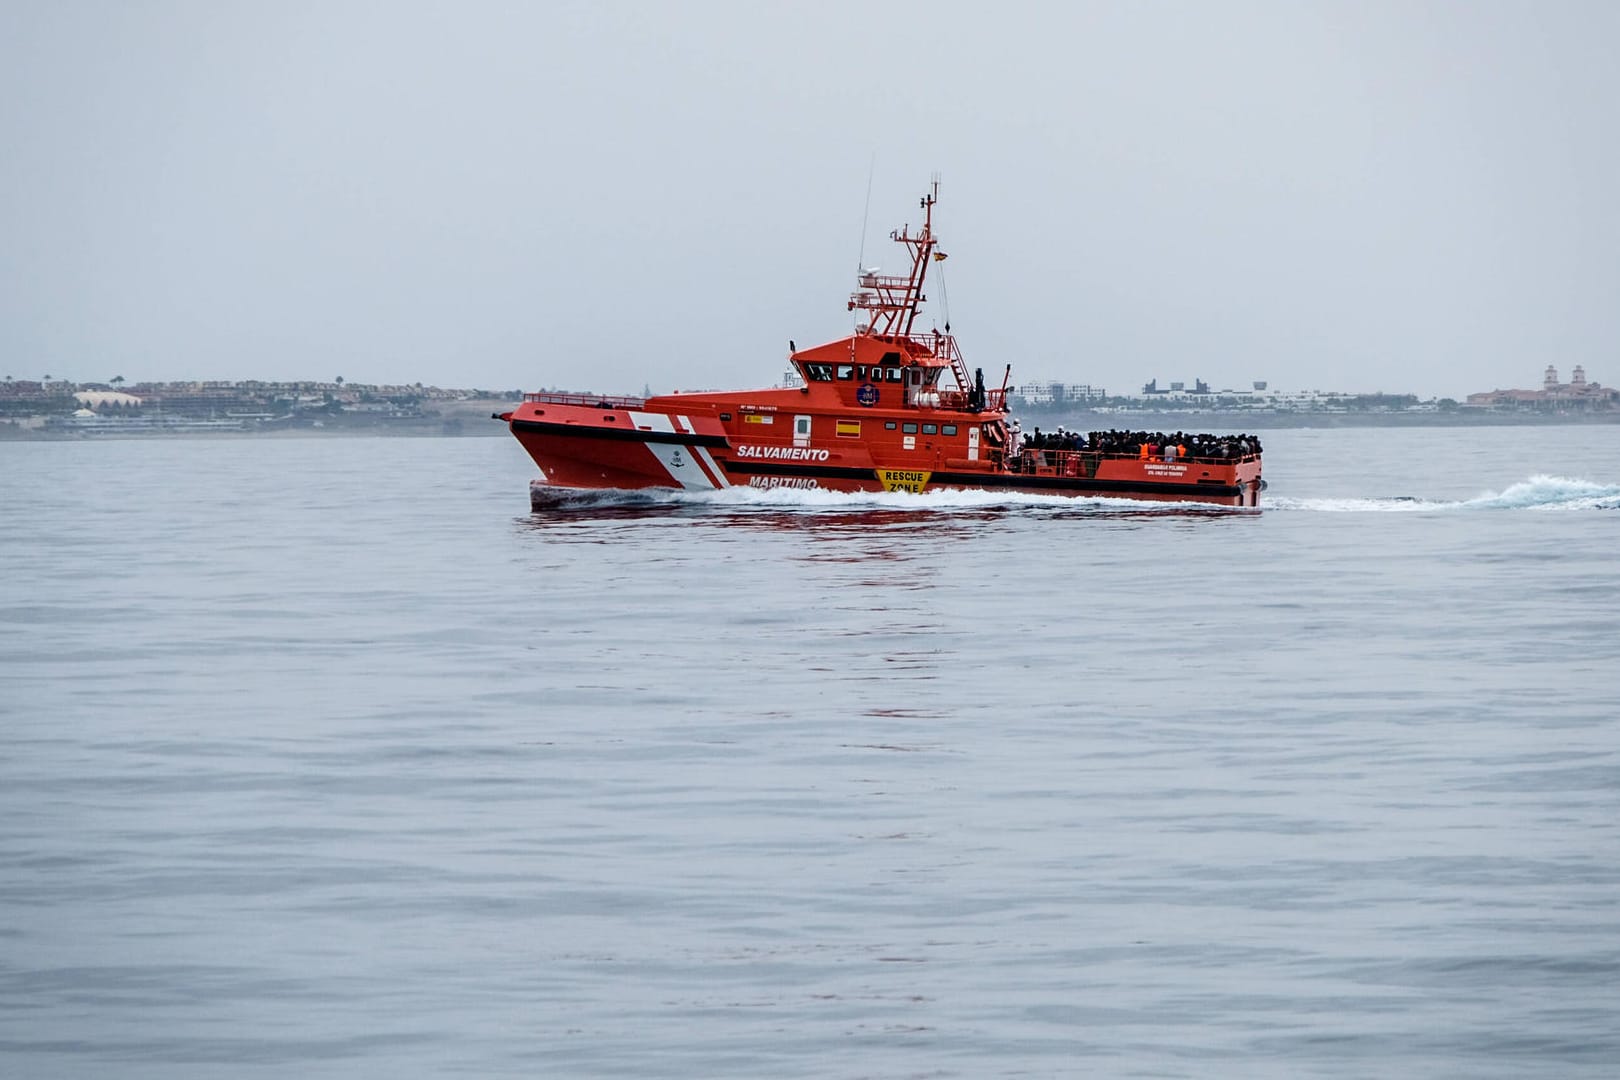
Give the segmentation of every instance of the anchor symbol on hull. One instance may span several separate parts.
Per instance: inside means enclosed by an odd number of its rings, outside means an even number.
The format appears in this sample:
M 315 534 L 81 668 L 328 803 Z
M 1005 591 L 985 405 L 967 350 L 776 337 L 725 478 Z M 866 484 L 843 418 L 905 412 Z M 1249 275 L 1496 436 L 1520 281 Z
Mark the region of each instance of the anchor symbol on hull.
M 681 456 L 680 450 L 676 449 L 672 455 L 670 462 L 671 466 L 677 468 L 684 467 L 686 463 Z

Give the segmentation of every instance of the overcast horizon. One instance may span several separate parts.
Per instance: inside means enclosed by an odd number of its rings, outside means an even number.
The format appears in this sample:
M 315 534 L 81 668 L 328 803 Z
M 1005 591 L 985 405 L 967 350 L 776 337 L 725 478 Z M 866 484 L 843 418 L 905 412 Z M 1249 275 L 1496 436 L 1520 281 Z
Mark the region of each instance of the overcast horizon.
M 625 391 L 758 386 L 780 378 L 790 338 L 804 346 L 846 335 L 856 262 L 898 269 L 889 229 L 918 222 L 917 199 L 938 171 L 944 281 L 931 277 L 924 327 L 950 321 L 968 360 L 991 381 L 1057 379 L 1132 393 L 1147 379 L 1456 397 L 1500 387 L 1537 387 L 1546 364 L 1620 385 L 1619 73 L 1620 5 L 1597 3 L 1290 3 L 1002 5 L 290 3 L 242 6 L 178 3 L 0 5 L 0 232 L 0 375 L 78 379 L 311 379 L 469 387 Z

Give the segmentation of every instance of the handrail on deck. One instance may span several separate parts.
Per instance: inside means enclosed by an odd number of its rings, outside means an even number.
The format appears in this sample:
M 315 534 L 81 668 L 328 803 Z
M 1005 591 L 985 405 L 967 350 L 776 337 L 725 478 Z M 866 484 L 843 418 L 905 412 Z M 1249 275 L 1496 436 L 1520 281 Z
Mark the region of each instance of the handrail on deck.
M 645 399 L 641 398 L 615 395 L 596 395 L 541 391 L 525 393 L 522 400 L 527 403 L 538 403 L 601 408 L 638 409 L 645 407 Z
M 966 411 L 970 392 L 966 390 L 936 390 L 928 392 L 938 395 L 940 408 L 962 411 Z M 985 392 L 985 402 L 980 412 L 1005 412 L 1006 391 L 998 388 L 994 389 L 987 388 Z
M 1147 464 L 1180 464 L 1214 466 L 1232 466 L 1261 458 L 1256 454 L 1245 454 L 1239 457 L 1222 458 L 1190 455 L 1167 460 L 1161 455 L 1145 458 L 1141 457 L 1139 452 L 1106 452 L 1090 450 L 1059 450 L 1026 448 L 1010 460 L 1014 471 L 1032 471 L 1037 468 L 1063 468 L 1070 463 L 1092 465 L 1092 471 L 1104 460 L 1138 461 Z M 1044 461 L 1039 460 L 1044 454 Z

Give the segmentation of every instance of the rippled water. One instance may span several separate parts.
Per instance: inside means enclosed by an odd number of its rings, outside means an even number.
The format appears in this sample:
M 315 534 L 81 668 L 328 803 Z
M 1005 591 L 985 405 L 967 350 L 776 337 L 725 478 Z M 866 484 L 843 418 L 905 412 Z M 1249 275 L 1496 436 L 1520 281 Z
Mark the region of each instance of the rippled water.
M 0 1073 L 9 1076 L 1205 1076 L 1612 1077 L 1620 1060 L 1620 446 L 1614 427 L 1269 433 L 1263 514 L 1168 512 L 1138 503 L 973 496 L 840 498 L 785 492 L 611 502 L 545 517 L 527 514 L 528 461 L 509 439 L 179 441 L 0 444 Z

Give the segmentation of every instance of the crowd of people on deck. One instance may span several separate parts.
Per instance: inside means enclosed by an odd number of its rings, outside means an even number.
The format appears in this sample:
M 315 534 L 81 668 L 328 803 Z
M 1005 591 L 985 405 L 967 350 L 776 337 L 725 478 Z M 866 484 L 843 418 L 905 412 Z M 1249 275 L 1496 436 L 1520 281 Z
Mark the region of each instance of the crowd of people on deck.
M 1079 451 L 1115 455 L 1127 454 L 1141 459 L 1171 461 L 1189 458 L 1236 460 L 1263 452 L 1259 438 L 1250 434 L 1220 435 L 1203 433 L 1130 431 L 1114 429 L 1084 433 L 1058 426 L 1055 432 L 1043 432 L 1038 426 L 1030 433 L 1024 433 L 1018 420 L 1009 421 L 1008 431 L 1011 454 L 1015 457 L 1026 451 Z

